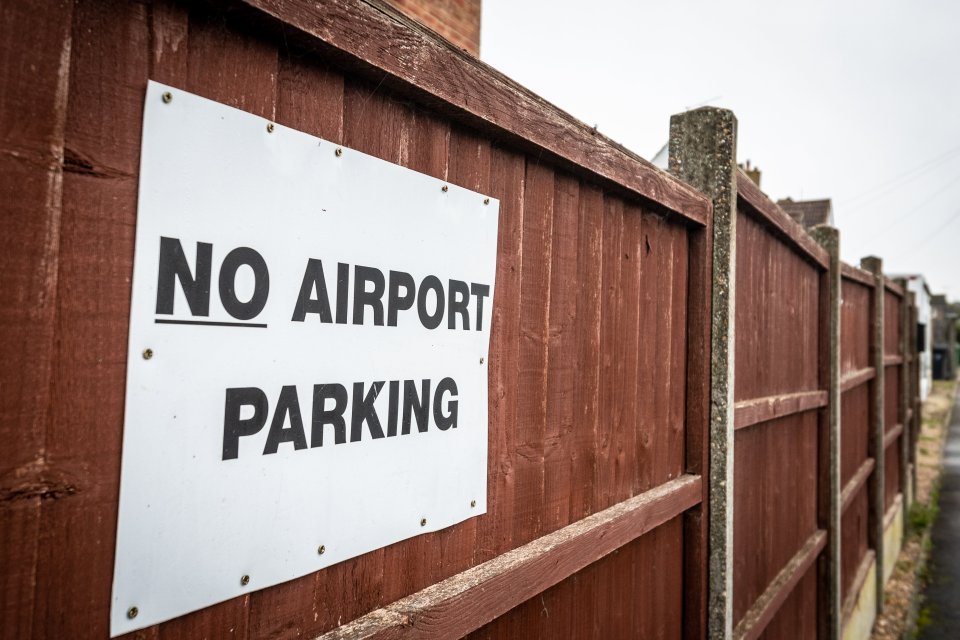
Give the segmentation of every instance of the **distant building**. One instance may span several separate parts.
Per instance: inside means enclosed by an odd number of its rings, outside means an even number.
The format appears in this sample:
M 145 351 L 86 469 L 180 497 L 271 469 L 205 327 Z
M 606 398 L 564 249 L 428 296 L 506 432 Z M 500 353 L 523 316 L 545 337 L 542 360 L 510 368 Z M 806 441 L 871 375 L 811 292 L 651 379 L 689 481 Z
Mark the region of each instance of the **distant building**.
M 930 290 L 922 274 L 900 274 L 889 276 L 894 279 L 901 278 L 906 280 L 908 289 L 915 294 L 917 309 L 917 347 L 920 357 L 919 375 L 920 379 L 920 396 L 922 401 L 926 399 L 932 387 L 933 375 L 932 365 L 933 361 L 931 295 Z
M 831 199 L 805 200 L 795 201 L 790 198 L 786 198 L 776 202 L 782 209 L 803 226 L 808 229 L 819 224 L 826 224 L 835 227 Z
M 387 0 L 388 3 L 450 41 L 451 43 L 475 56 L 479 56 L 480 44 L 481 0 Z

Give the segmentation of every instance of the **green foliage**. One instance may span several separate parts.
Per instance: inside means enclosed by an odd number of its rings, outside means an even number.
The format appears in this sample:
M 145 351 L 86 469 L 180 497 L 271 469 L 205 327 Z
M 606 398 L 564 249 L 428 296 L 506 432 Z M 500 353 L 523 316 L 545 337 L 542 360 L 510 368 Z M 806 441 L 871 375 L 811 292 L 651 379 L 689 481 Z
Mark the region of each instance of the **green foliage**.
M 928 505 L 916 502 L 911 506 L 909 514 L 909 528 L 912 535 L 920 536 L 932 526 L 939 514 L 939 497 L 940 487 L 938 482 L 932 489 Z

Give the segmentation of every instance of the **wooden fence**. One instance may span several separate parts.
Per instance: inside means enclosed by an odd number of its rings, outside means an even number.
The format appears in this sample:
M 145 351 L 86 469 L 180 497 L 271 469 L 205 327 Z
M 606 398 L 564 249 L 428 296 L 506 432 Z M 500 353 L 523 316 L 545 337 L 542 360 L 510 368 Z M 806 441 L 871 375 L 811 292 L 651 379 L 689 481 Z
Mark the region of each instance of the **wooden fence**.
M 858 269 L 842 267 L 843 312 L 831 278 L 840 278 L 836 252 L 816 243 L 743 175 L 727 157 L 724 196 L 676 167 L 668 176 L 379 2 L 356 0 L 318 2 L 53 0 L 5 6 L 0 25 L 0 191 L 6 223 L 0 273 L 3 293 L 0 437 L 0 638 L 107 637 L 117 512 L 126 359 L 143 103 L 148 78 L 160 81 L 497 198 L 501 207 L 490 358 L 488 513 L 136 633 L 143 637 L 554 637 L 835 637 L 842 615 L 829 599 L 836 590 L 853 609 L 867 579 L 862 567 L 883 561 L 884 524 L 906 496 L 918 416 L 909 299 L 900 286 Z M 842 353 L 843 382 L 830 363 Z

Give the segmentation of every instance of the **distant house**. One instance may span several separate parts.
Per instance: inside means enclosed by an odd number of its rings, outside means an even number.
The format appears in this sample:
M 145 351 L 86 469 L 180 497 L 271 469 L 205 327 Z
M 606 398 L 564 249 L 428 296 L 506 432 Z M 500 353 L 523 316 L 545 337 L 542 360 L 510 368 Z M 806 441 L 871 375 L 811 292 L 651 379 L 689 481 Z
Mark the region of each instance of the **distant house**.
M 907 283 L 908 290 L 914 293 L 917 307 L 917 343 L 916 348 L 920 355 L 920 365 L 919 369 L 920 381 L 920 391 L 921 401 L 926 399 L 932 387 L 933 375 L 932 323 L 931 292 L 922 274 L 892 274 L 888 277 L 895 279 L 904 279 Z
M 819 224 L 834 226 L 834 220 L 831 199 L 805 200 L 795 201 L 790 198 L 778 200 L 777 204 L 787 213 L 799 223 L 808 229 Z

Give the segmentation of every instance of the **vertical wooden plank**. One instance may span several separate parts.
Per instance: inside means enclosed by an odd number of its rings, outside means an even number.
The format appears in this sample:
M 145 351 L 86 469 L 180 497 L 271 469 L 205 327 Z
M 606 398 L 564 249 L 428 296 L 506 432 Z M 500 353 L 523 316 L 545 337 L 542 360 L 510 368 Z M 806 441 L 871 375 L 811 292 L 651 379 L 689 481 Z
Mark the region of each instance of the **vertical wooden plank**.
M 546 376 L 548 364 L 548 341 L 553 214 L 554 178 L 552 169 L 527 159 L 524 201 L 521 289 L 520 342 L 516 436 L 516 492 L 514 498 L 514 545 L 523 544 L 539 536 L 543 530 L 544 466 L 544 439 L 546 431 Z
M 602 290 L 600 340 L 600 388 L 599 415 L 597 429 L 597 451 L 594 504 L 595 510 L 601 510 L 615 503 L 617 491 L 617 466 L 620 462 L 617 449 L 622 411 L 623 379 L 623 361 L 620 357 L 622 309 L 618 304 L 621 290 L 620 279 L 623 227 L 622 201 L 605 194 L 603 206 Z
M 572 462 L 570 496 L 571 520 L 578 520 L 596 511 L 598 503 L 594 485 L 598 473 L 597 466 L 598 423 L 600 410 L 602 285 L 604 202 L 603 193 L 595 187 L 583 183 L 579 191 L 579 207 L 577 265 L 577 382 L 575 392 L 575 405 L 576 415 L 573 446 L 575 458 Z M 595 576 L 582 572 L 574 577 L 572 588 L 575 602 L 580 603 L 571 622 L 570 631 L 572 637 L 587 638 L 594 636 L 600 591 Z
M 124 3 L 80 2 L 74 7 L 68 111 L 64 147 L 63 200 L 55 332 L 57 336 L 45 453 L 49 468 L 76 485 L 64 499 L 44 500 L 41 517 L 34 611 L 35 637 L 62 637 L 79 632 L 107 636 L 115 533 L 124 390 L 126 346 L 141 118 L 149 48 L 146 7 Z
M 71 482 L 50 472 L 43 451 L 52 388 L 51 383 L 63 182 L 62 164 L 70 66 L 72 2 L 53 1 L 38 3 L 7 3 L 0 7 L 0 173 L 0 198 L 4 231 L 0 244 L 0 286 L 6 302 L 0 310 L 0 362 L 0 440 L 4 443 L 0 457 L 0 617 L 0 639 L 34 636 L 34 596 L 41 503 L 43 498 L 63 499 Z
M 617 501 L 629 498 L 641 490 L 640 478 L 639 451 L 642 426 L 639 409 L 641 392 L 639 381 L 641 324 L 641 272 L 643 264 L 643 239 L 644 212 L 635 204 L 625 204 L 623 212 L 621 248 L 620 289 L 618 303 L 621 316 L 619 349 L 615 357 L 622 359 L 624 376 L 618 383 L 622 389 L 623 404 L 621 410 L 617 443 Z M 671 339 L 664 335 L 663 348 L 664 360 L 669 361 Z M 647 460 L 643 466 L 648 467 L 652 461 Z M 643 393 L 643 401 L 648 401 L 647 394 Z M 668 427 L 662 433 L 670 433 Z
M 578 520 L 596 511 L 593 484 L 596 475 L 596 452 L 600 377 L 601 276 L 603 232 L 603 194 L 598 188 L 583 184 L 578 191 L 578 234 L 576 287 L 577 291 L 577 371 L 574 398 L 575 415 L 572 447 L 574 458 L 572 462 L 570 494 L 570 521 Z
M 544 534 L 570 523 L 571 460 L 574 423 L 574 395 L 576 387 L 577 351 L 577 248 L 579 220 L 579 182 L 568 176 L 557 175 L 555 184 L 552 264 L 551 269 L 548 356 L 544 487 Z
M 456 127 L 450 131 L 450 145 L 448 179 L 453 183 L 486 195 L 489 191 L 491 162 L 490 154 L 491 150 L 490 143 L 473 132 Z M 440 540 L 442 572 L 444 576 L 450 576 L 465 570 L 474 564 L 477 539 L 477 518 L 472 518 L 464 522 L 439 532 Z
M 478 542 L 478 561 L 484 561 L 513 548 L 515 512 L 516 468 L 519 463 L 516 442 L 517 413 L 519 404 L 518 387 L 520 348 L 522 246 L 524 230 L 524 188 L 525 162 L 523 156 L 493 147 L 491 154 L 491 195 L 500 200 L 497 271 L 492 320 L 489 377 L 489 435 L 490 459 L 488 473 L 488 513 L 483 517 Z
M 343 108 L 344 80 L 341 74 L 325 68 L 317 58 L 296 52 L 286 52 L 279 60 L 276 119 L 282 124 L 330 141 L 343 143 Z

